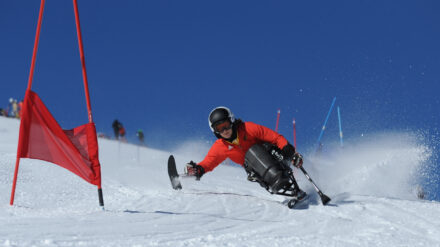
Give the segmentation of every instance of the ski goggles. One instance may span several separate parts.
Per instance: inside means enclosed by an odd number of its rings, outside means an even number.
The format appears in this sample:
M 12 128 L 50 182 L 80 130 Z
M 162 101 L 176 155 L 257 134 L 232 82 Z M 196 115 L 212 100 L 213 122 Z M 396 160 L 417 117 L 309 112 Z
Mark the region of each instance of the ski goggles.
M 230 130 L 232 127 L 232 123 L 229 121 L 225 121 L 225 122 L 217 124 L 214 128 L 215 132 L 218 134 L 220 134 L 227 130 Z

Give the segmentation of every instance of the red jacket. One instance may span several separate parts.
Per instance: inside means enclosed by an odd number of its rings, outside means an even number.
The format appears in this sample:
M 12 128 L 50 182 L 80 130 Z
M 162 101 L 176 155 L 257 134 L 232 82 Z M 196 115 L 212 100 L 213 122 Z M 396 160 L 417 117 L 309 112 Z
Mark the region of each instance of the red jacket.
M 239 125 L 237 129 L 237 135 L 238 143 L 232 143 L 220 138 L 214 143 L 206 156 L 198 165 L 202 166 L 206 172 L 211 171 L 227 158 L 230 158 L 234 162 L 243 166 L 245 159 L 245 155 L 249 148 L 255 144 L 266 142 L 277 145 L 281 149 L 287 145 L 288 141 L 283 136 L 268 128 L 251 122 L 244 122 Z

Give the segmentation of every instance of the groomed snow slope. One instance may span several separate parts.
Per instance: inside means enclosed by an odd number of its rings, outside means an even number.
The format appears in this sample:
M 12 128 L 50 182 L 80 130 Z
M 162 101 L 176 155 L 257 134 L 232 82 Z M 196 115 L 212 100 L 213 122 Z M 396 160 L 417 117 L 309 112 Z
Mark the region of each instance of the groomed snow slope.
M 198 182 L 188 178 L 182 178 L 183 191 L 172 191 L 167 175 L 166 164 L 170 152 L 150 149 L 103 139 L 99 140 L 102 169 L 105 210 L 99 208 L 96 188 L 58 166 L 38 160 L 23 159 L 21 163 L 14 206 L 9 206 L 9 202 L 17 145 L 19 121 L 0 117 L 0 246 L 233 246 L 440 246 L 440 203 L 418 200 L 414 197 L 414 173 L 431 155 L 429 149 L 419 144 L 409 135 L 395 133 L 376 137 L 374 143 L 363 141 L 346 148 L 334 157 L 307 160 L 305 166 L 322 190 L 332 198 L 331 206 L 322 206 L 317 196 L 312 197 L 312 204 L 306 210 L 291 210 L 281 204 L 283 197 L 271 195 L 254 183 L 247 182 L 244 171 L 237 166 L 221 165 L 212 173 L 207 174 Z M 190 160 L 200 161 L 204 154 L 187 151 L 192 149 L 184 148 L 175 154 L 180 172 L 184 163 Z M 311 194 L 315 194 L 303 174 L 296 174 L 300 184 Z M 375 163 L 370 160 L 372 156 L 376 157 Z M 186 147 L 196 144 L 186 143 Z

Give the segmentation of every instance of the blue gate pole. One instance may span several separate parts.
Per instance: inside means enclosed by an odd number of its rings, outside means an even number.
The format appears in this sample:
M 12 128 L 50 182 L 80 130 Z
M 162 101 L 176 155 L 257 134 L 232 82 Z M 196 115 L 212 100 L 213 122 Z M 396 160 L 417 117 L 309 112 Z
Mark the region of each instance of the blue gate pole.
M 330 108 L 327 115 L 323 126 L 321 130 L 321 132 L 318 138 L 317 143 L 318 147 L 317 145 L 317 150 L 315 151 L 319 151 L 319 150 L 321 146 L 321 140 L 326 127 L 327 122 L 329 118 L 335 103 L 336 99 L 336 97 L 334 97 Z
M 340 109 L 338 105 L 337 109 L 339 124 L 339 130 L 340 142 L 340 146 L 343 147 L 343 136 L 342 127 L 341 120 Z

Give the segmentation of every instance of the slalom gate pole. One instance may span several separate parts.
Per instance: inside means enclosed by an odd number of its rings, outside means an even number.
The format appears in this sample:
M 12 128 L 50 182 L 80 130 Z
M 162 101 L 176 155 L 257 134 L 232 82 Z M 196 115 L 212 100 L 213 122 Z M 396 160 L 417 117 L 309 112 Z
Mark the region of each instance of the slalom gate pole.
M 313 181 L 304 168 L 301 166 L 300 168 L 301 170 L 309 181 L 311 182 L 314 187 L 316 191 L 320 197 L 323 204 L 324 205 L 328 204 L 328 203 L 331 199 L 321 191 Z
M 31 90 L 32 85 L 33 77 L 35 66 L 36 57 L 38 48 L 40 33 L 43 15 L 44 10 L 45 0 L 41 0 L 39 15 L 36 33 L 34 44 L 32 60 L 31 61 L 31 66 L 29 75 L 28 84 L 27 90 Z
M 15 194 L 16 185 L 18 174 L 19 165 L 20 161 L 19 154 L 17 151 L 17 155 L 15 168 L 13 182 L 11 194 L 10 201 L 10 205 L 12 206 L 14 202 Z
M 82 38 L 80 24 L 79 13 L 78 9 L 77 0 L 73 0 L 73 4 L 75 17 L 75 21 L 76 25 L 78 41 L 80 56 L 80 58 L 82 66 L 82 72 L 84 84 L 88 114 L 89 123 L 93 123 L 92 112 L 91 107 L 89 90 L 88 83 L 87 73 L 86 69 L 84 52 Z M 102 192 L 101 184 L 98 185 L 99 206 L 104 207 L 103 193 Z
M 89 123 L 93 123 L 92 115 L 89 92 L 87 75 L 85 62 L 85 58 L 83 49 L 82 34 L 81 36 L 80 22 L 78 8 L 77 4 L 77 0 L 73 0 L 74 9 L 77 33 L 79 48 L 80 56 L 82 67 L 82 73 L 83 77 L 86 100 L 88 112 Z
M 294 141 L 294 145 L 295 149 L 297 148 L 296 139 L 296 122 L 294 117 L 293 120 L 293 131 Z
M 38 21 L 37 28 L 35 38 L 32 58 L 28 81 L 28 85 L 25 96 L 23 105 L 24 105 L 23 109 L 22 116 L 26 116 L 28 96 L 28 91 L 30 91 L 32 87 L 33 75 L 34 73 L 36 57 L 38 48 L 42 19 L 44 10 L 45 0 L 41 0 Z M 21 134 L 23 130 L 23 121 L 21 118 L 20 123 L 20 127 L 18 145 L 17 150 L 16 163 L 15 168 L 12 188 L 10 200 L 10 205 L 13 205 L 15 196 L 16 185 L 18 174 L 20 159 L 21 150 L 22 144 L 22 138 Z
M 338 116 L 339 126 L 339 130 L 340 142 L 340 146 L 343 147 L 343 136 L 342 127 L 341 120 L 340 109 L 338 105 L 337 110 Z
M 280 115 L 280 110 L 279 108 L 277 112 L 277 116 L 276 125 L 275 132 L 278 132 L 279 121 Z
M 104 207 L 104 203 L 103 196 L 102 188 L 100 186 L 98 189 L 99 205 L 102 207 Z
M 317 147 L 316 151 L 320 151 L 319 150 L 321 146 L 321 140 L 326 127 L 327 122 L 333 109 L 336 99 L 336 97 L 334 97 L 332 103 L 325 120 L 320 134 L 317 141 Z

